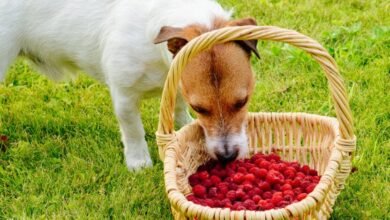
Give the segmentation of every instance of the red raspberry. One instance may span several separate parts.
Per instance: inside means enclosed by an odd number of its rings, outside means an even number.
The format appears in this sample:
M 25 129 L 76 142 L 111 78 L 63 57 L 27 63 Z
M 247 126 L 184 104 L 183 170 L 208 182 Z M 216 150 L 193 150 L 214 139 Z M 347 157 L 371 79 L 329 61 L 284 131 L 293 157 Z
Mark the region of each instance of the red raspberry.
M 230 206 L 231 208 L 231 204 L 232 205 L 230 200 L 226 198 L 226 199 L 221 200 L 221 206 L 224 207 Z
M 280 156 L 274 153 L 272 153 L 267 156 L 268 160 L 276 160 L 274 161 L 279 162 L 281 158 L 280 157 Z
M 266 169 L 262 168 L 260 169 L 259 170 L 258 177 L 262 178 L 260 179 L 265 179 L 268 173 L 268 171 Z
M 253 189 L 253 185 L 250 183 L 246 183 L 245 181 L 243 184 L 243 189 L 245 192 L 249 192 L 250 191 Z
M 316 170 L 312 169 L 309 170 L 309 175 L 313 176 L 317 176 L 318 174 L 318 172 Z
M 198 177 L 197 173 L 190 175 L 188 181 L 189 179 L 189 183 L 192 187 L 200 183 L 199 179 L 199 175 Z
M 280 165 L 278 164 L 272 164 L 269 166 L 269 170 L 273 170 L 280 171 L 281 169 Z
M 187 197 L 187 200 L 191 201 L 195 201 L 193 200 L 197 198 L 192 194 L 188 195 L 187 195 L 186 199 Z
M 235 203 L 232 207 L 233 210 L 245 210 L 246 209 L 244 205 L 243 207 L 243 204 L 240 202 Z
M 264 159 L 264 154 L 260 153 L 257 153 L 253 155 L 251 159 L 252 162 L 254 162 L 259 159 Z
M 292 186 L 295 188 L 301 186 L 302 181 L 301 178 L 295 178 L 292 182 Z
M 206 194 L 206 188 L 203 186 L 199 184 L 197 186 L 196 184 L 193 188 L 193 191 L 194 195 L 200 198 L 204 198 Z
M 301 169 L 301 172 L 307 175 L 308 175 L 310 171 L 310 167 L 307 165 L 303 165 Z
M 229 190 L 237 190 L 238 189 L 238 185 L 234 183 L 230 183 L 228 187 L 229 187 Z
M 226 194 L 229 190 L 228 183 L 222 182 L 218 184 L 217 187 L 218 191 L 221 193 Z
M 304 189 L 310 185 L 311 184 L 310 181 L 306 180 L 304 180 L 301 182 L 301 186 L 300 187 Z
M 277 191 L 281 191 L 281 186 L 278 182 L 276 185 L 275 183 L 272 187 L 273 189 Z
M 236 197 L 240 199 L 244 198 L 244 197 L 246 194 L 243 190 L 239 189 L 236 191 Z
M 281 207 L 282 208 L 290 204 L 292 202 L 285 201 L 287 200 L 284 200 L 280 201 L 277 205 L 277 207 Z
M 290 184 L 286 183 L 283 185 L 282 185 L 281 189 L 282 191 L 291 190 L 292 188 L 292 186 Z
M 237 170 L 238 173 L 246 174 L 247 172 L 246 168 L 241 166 L 242 167 L 238 167 Z
M 269 191 L 267 191 L 262 194 L 262 198 L 267 199 L 271 199 L 272 197 L 272 193 Z
M 248 209 L 253 206 L 256 205 L 254 201 L 250 199 L 246 199 L 245 201 L 244 199 L 243 205 Z
M 303 192 L 302 188 L 298 187 L 293 189 L 295 195 L 298 195 L 302 193 Z
M 219 193 L 218 192 L 215 198 L 218 200 L 226 199 L 225 198 L 225 194 Z
M 207 188 L 211 188 L 209 187 L 213 186 L 213 184 L 211 180 L 210 179 L 207 179 L 203 180 L 201 184 Z
M 266 178 L 267 182 L 272 183 L 280 183 L 284 181 L 284 176 L 279 172 L 275 170 L 270 170 L 267 175 Z
M 209 198 L 212 198 L 217 196 L 217 188 L 215 187 L 211 187 L 210 189 L 209 187 L 208 194 Z
M 205 199 L 204 201 L 206 205 L 206 206 L 213 207 L 215 206 L 215 201 L 211 199 Z
M 265 160 L 263 160 L 259 163 L 258 167 L 261 168 L 268 169 L 271 164 L 271 163 Z
M 283 196 L 279 194 L 275 194 L 277 193 L 273 194 L 273 195 L 271 199 L 272 204 L 275 206 L 277 206 L 282 200 L 283 202 Z
M 238 184 L 244 181 L 244 174 L 240 173 L 237 173 L 233 175 L 233 182 Z
M 226 197 L 228 199 L 231 201 L 234 201 L 236 198 L 236 192 L 233 190 L 231 190 L 227 192 Z
M 283 195 L 289 195 L 293 197 L 294 197 L 295 194 L 293 190 L 285 190 L 284 192 L 283 190 Z
M 204 171 L 199 172 L 198 175 L 199 179 L 201 180 L 205 180 L 209 178 L 209 176 L 208 172 L 204 170 Z
M 292 166 L 296 171 L 300 170 L 300 164 L 297 162 L 292 162 L 289 164 L 291 168 Z
M 271 187 L 269 183 L 264 181 L 260 183 L 258 184 L 260 185 L 258 185 L 261 190 L 266 191 L 271 189 Z
M 287 194 L 286 193 L 283 197 L 284 200 L 290 203 L 292 203 L 294 200 L 294 195 Z
M 305 193 L 299 193 L 301 194 L 297 195 L 296 199 L 299 201 L 304 200 L 302 199 L 306 198 L 307 194 Z
M 268 210 L 274 208 L 273 204 L 269 201 L 265 200 L 260 200 L 258 204 L 261 210 Z
M 299 177 L 303 179 L 307 176 L 302 172 L 297 172 L 296 175 L 296 177 Z
M 283 173 L 285 177 L 289 179 L 293 179 L 295 177 L 295 173 L 297 173 L 291 169 L 286 169 Z
M 313 183 L 311 184 L 305 188 L 306 193 L 311 193 L 314 189 L 316 186 L 316 185 L 317 184 Z
M 254 195 L 252 198 L 252 200 L 256 203 L 257 203 L 262 199 L 261 196 L 257 195 Z
M 244 180 L 250 182 L 254 182 L 255 181 L 255 177 L 254 174 L 250 173 L 248 175 L 247 173 L 244 177 Z
M 210 178 L 210 179 L 214 186 L 218 185 L 221 181 L 220 177 L 216 176 L 217 175 L 212 175 Z
M 313 175 L 312 180 L 314 183 L 319 183 L 320 179 L 320 177 L 318 176 L 314 176 Z
M 247 171 L 256 166 L 248 162 L 245 163 L 243 165 Z

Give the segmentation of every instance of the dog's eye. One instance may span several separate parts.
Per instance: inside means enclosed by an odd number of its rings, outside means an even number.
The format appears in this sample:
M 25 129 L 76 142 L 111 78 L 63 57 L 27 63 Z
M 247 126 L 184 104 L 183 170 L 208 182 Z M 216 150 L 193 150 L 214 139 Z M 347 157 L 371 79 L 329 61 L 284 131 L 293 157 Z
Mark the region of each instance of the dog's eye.
M 239 110 L 246 105 L 247 101 L 248 101 L 248 97 L 244 97 L 246 98 L 240 100 L 235 103 L 233 107 L 235 108 L 233 109 Z
M 202 115 L 209 115 L 210 113 L 210 111 L 204 108 L 197 106 L 195 106 L 191 105 L 192 109 L 198 113 Z

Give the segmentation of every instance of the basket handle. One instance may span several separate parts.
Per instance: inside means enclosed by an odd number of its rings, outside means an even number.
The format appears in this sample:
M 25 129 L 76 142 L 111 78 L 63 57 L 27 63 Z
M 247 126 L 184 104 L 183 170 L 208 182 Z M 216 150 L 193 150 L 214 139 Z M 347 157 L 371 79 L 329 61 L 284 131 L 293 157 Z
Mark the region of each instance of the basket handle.
M 339 125 L 341 139 L 348 142 L 354 140 L 352 116 L 348 101 L 347 93 L 340 75 L 335 61 L 323 47 L 316 41 L 298 32 L 273 26 L 238 26 L 236 27 L 227 27 L 211 31 L 203 34 L 195 38 L 189 42 L 181 49 L 172 62 L 163 90 L 160 109 L 158 129 L 156 133 L 160 154 L 160 158 L 164 159 L 163 150 L 168 143 L 174 139 L 174 110 L 179 80 L 183 69 L 191 58 L 202 51 L 212 47 L 215 44 L 236 40 L 251 40 L 255 39 L 289 43 L 294 46 L 300 48 L 310 54 L 320 65 L 325 73 L 333 100 L 334 105 Z

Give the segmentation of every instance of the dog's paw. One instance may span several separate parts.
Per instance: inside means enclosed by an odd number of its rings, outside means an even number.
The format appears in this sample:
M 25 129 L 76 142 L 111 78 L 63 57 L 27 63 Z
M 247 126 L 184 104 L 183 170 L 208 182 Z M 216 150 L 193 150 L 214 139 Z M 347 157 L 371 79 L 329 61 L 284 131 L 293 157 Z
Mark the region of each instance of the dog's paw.
M 125 148 L 125 154 L 126 162 L 127 166 L 130 171 L 136 171 L 146 167 L 150 167 L 154 165 L 153 164 L 145 141 L 141 141 L 143 142 L 136 144 L 132 143 L 128 143 L 126 147 Z
M 137 171 L 147 167 L 152 167 L 153 165 L 151 158 L 150 157 L 148 158 L 126 158 L 126 162 L 128 170 L 131 171 Z

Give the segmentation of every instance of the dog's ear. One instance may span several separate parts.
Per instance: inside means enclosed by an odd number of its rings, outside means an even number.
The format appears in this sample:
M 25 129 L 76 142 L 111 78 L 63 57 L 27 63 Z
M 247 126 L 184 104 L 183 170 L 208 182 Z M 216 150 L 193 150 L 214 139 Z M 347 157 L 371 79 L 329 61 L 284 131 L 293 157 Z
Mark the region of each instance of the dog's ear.
M 189 41 L 197 36 L 201 35 L 201 31 L 198 27 L 192 26 L 184 28 L 179 28 L 167 26 L 163 26 L 165 27 L 162 27 L 159 33 L 155 39 L 154 38 L 154 43 L 157 44 L 164 42 L 167 42 L 168 48 L 169 51 L 174 55 L 176 55 L 179 50 Z
M 237 41 L 238 44 L 245 50 L 250 54 L 252 51 L 259 59 L 260 57 L 260 55 L 257 49 L 257 40 L 245 40 L 243 41 Z M 252 18 L 244 18 L 242 19 L 235 20 L 228 22 L 228 26 L 238 26 L 253 25 L 257 25 L 257 22 Z

